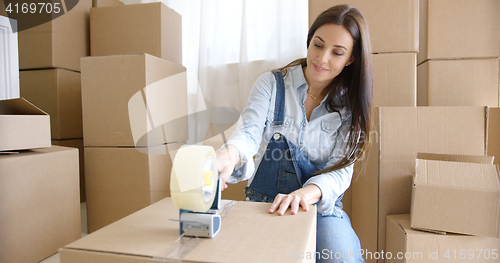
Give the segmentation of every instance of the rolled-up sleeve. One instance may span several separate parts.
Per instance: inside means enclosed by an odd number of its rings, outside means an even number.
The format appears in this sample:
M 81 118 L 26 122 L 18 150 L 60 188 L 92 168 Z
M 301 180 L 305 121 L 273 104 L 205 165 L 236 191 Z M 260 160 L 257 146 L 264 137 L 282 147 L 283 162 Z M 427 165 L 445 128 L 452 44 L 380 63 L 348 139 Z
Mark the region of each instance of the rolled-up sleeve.
M 321 190 L 322 196 L 317 208 L 318 212 L 324 215 L 328 215 L 332 214 L 335 206 L 335 203 L 339 196 L 346 191 L 349 187 L 351 182 L 353 171 L 353 164 L 344 168 L 330 172 L 317 175 L 312 177 L 305 182 L 304 186 L 312 184 L 317 186 Z M 332 166 L 333 164 L 329 165 Z
M 241 161 L 241 165 L 235 168 L 234 172 L 227 182 L 232 183 L 249 179 L 253 174 L 255 167 L 253 160 L 253 156 L 258 152 L 262 137 L 266 121 L 267 114 L 271 100 L 272 91 L 275 85 L 275 81 L 274 76 L 270 71 L 261 75 L 256 81 L 250 92 L 246 107 L 241 114 L 241 121 L 235 131 L 228 140 L 227 145 L 233 145 L 239 150 Z

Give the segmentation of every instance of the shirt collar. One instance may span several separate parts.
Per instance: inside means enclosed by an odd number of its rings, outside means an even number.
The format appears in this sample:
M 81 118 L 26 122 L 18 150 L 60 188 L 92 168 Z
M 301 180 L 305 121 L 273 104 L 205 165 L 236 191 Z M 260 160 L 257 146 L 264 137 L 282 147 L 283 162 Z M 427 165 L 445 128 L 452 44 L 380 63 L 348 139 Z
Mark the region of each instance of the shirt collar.
M 298 89 L 302 87 L 306 88 L 305 87 L 307 83 L 305 77 L 303 73 L 302 67 L 300 64 L 289 69 L 289 72 L 292 79 L 293 87 L 296 89 Z

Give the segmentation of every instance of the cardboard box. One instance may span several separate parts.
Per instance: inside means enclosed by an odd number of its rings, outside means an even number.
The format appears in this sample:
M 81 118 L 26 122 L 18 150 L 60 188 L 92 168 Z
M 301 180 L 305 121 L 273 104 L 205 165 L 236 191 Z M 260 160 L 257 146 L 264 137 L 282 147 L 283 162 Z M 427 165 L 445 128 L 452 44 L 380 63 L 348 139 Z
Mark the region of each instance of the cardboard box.
M 170 61 L 178 64 L 182 64 L 182 19 L 180 15 L 162 3 L 152 3 L 148 4 L 141 4 L 92 8 L 90 13 L 91 39 L 91 56 L 97 56 L 123 54 L 130 53 L 147 53 Z
M 89 55 L 89 34 L 89 16 L 92 0 L 79 0 L 77 5 L 67 13 L 53 20 L 35 27 L 25 30 L 19 31 L 19 61 L 20 69 L 61 68 L 80 71 L 80 58 Z
M 360 175 L 352 184 L 352 224 L 361 242 L 362 248 L 372 252 L 385 250 L 385 220 L 387 215 L 409 213 L 411 204 L 411 197 L 412 179 L 415 172 L 415 159 L 418 152 L 477 155 L 485 155 L 486 127 L 487 120 L 486 107 L 385 107 L 375 108 L 372 131 L 369 135 L 369 147 L 365 153 L 364 159 L 355 165 L 355 173 Z
M 83 137 L 82 116 L 81 87 L 81 74 L 77 72 L 61 69 L 48 69 L 44 70 L 20 71 L 21 92 L 21 96 L 25 98 L 50 115 L 51 125 L 51 135 L 52 139 L 71 139 Z
M 174 205 L 170 198 L 166 198 L 79 240 L 65 246 L 59 250 L 61 263 L 74 262 L 137 262 L 266 262 L 314 262 L 314 256 L 316 236 L 316 213 L 314 208 L 308 212 L 300 212 L 292 217 L 289 213 L 281 217 L 267 212 L 270 204 L 250 202 L 236 202 L 228 211 L 223 217 L 219 234 L 214 238 L 180 238 L 179 231 L 179 223 L 168 219 L 178 220 L 179 211 Z M 307 259 L 305 252 L 312 253 L 313 259 Z
M 489 59 L 471 59 L 449 60 L 429 60 L 425 62 L 417 67 L 418 77 L 417 85 L 418 93 L 417 104 L 420 106 L 482 106 L 499 107 L 499 58 L 491 58 Z
M 93 232 L 170 195 L 170 175 L 172 163 L 170 154 L 144 154 L 133 148 L 91 147 L 85 147 L 84 151 L 85 157 L 85 174 L 88 232 Z M 158 146 L 165 150 L 168 146 Z M 182 144 L 178 143 L 178 148 Z
M 429 230 L 500 238 L 500 180 L 497 166 L 492 164 L 494 157 L 486 156 L 460 156 L 438 155 L 429 156 L 418 154 L 416 162 L 416 171 L 413 181 L 411 207 L 411 228 Z M 461 157 L 460 161 L 454 157 Z M 480 223 L 477 218 L 481 218 Z
M 67 139 L 65 140 L 52 140 L 52 144 L 60 146 L 78 148 L 79 152 L 79 160 L 80 174 L 79 178 L 80 182 L 80 202 L 84 202 L 86 201 L 85 194 L 85 176 L 84 154 L 83 139 Z
M 416 106 L 417 88 L 417 78 L 416 53 L 392 53 L 390 54 L 376 54 L 372 55 L 372 60 L 374 80 L 373 95 L 373 103 L 374 107 L 389 106 Z
M 345 1 L 337 0 L 309 0 L 309 27 L 313 23 L 317 16 L 327 9 L 333 6 L 343 4 L 347 4 L 357 8 L 363 13 L 368 25 L 372 48 L 372 53 L 392 53 L 411 52 L 415 53 L 419 51 L 419 42 L 418 37 L 419 27 L 418 22 L 419 0 L 377 0 L 373 1 L 357 0 L 349 0 Z
M 467 0 L 420 0 L 420 51 L 418 54 L 418 62 L 419 64 L 428 59 L 459 58 L 498 57 L 500 56 L 500 16 L 498 16 L 500 9 L 500 2 L 496 0 L 480 0 L 473 3 Z
M 98 7 L 115 6 L 119 6 L 124 5 L 124 3 L 118 0 L 93 0 L 93 7 Z
M 487 156 L 495 156 L 494 164 L 500 165 L 500 133 L 497 131 L 500 131 L 500 108 L 489 108 L 488 115 L 488 124 L 487 129 L 488 127 Z
M 417 230 L 410 228 L 410 214 L 402 215 L 391 215 L 387 217 L 387 244 L 384 256 L 387 258 L 391 255 L 391 259 L 386 259 L 385 262 L 439 262 L 494 262 L 498 260 L 499 249 L 500 245 L 500 239 L 496 238 L 450 234 L 443 235 Z
M 93 146 L 137 146 L 145 147 L 179 141 L 184 141 L 188 138 L 187 101 L 187 87 L 186 70 L 183 66 L 146 54 L 121 55 L 82 58 L 82 95 L 84 138 L 84 147 Z
M 19 99 L 4 100 L 0 100 L 0 130 L 0 151 L 11 151 L 27 149 L 49 147 L 51 146 L 50 125 L 50 116 L 23 98 L 17 98 Z
M 81 226 L 80 207 L 78 191 L 78 150 L 64 147 L 54 146 L 49 148 L 21 151 L 23 152 L 7 155 L 0 155 L 0 223 L 0 262 L 38 262 L 56 253 L 59 248 L 81 237 Z

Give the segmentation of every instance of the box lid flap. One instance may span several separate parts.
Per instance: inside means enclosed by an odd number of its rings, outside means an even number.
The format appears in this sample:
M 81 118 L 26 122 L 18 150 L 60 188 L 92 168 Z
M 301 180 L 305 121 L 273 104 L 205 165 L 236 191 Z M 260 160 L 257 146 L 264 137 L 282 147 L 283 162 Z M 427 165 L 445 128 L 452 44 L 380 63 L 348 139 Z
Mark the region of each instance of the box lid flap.
M 493 156 L 483 156 L 473 155 L 451 154 L 429 153 L 418 152 L 420 153 L 417 153 L 417 159 L 433 160 L 440 161 L 463 162 L 470 163 L 489 164 L 493 164 L 494 162 L 495 157 Z
M 46 113 L 25 99 L 23 98 L 18 98 L 16 99 L 4 100 L 0 100 L 0 115 L 47 115 L 47 113 Z
M 465 189 L 483 191 L 487 191 L 500 192 L 500 182 L 498 174 L 498 168 L 496 165 L 490 164 L 463 162 L 443 161 L 433 160 L 417 159 L 416 164 L 416 172 L 414 180 L 414 185 L 441 187 L 446 188 Z

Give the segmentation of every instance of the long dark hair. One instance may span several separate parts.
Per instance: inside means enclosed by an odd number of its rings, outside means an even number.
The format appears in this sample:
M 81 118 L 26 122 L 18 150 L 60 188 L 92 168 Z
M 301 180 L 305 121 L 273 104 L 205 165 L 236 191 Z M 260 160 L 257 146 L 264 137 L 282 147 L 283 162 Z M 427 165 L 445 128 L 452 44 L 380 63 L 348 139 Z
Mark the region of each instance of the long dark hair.
M 326 108 L 329 112 L 338 111 L 342 108 L 347 107 L 352 116 L 347 123 L 349 126 L 347 138 L 345 138 L 345 147 L 344 154 L 336 164 L 317 173 L 328 172 L 344 168 L 352 164 L 361 157 L 367 145 L 366 139 L 369 133 L 372 104 L 372 82 L 371 49 L 367 24 L 362 13 L 356 8 L 345 5 L 338 5 L 328 9 L 319 15 L 309 29 L 307 40 L 307 46 L 308 48 L 315 31 L 321 26 L 328 23 L 332 23 L 344 26 L 350 33 L 353 38 L 353 50 L 352 55 L 354 59 L 352 64 L 344 68 L 340 74 L 334 78 L 327 88 L 328 92 L 326 103 Z M 286 74 L 287 68 L 299 65 L 303 68 L 307 67 L 307 59 L 303 58 L 294 61 L 279 70 Z

